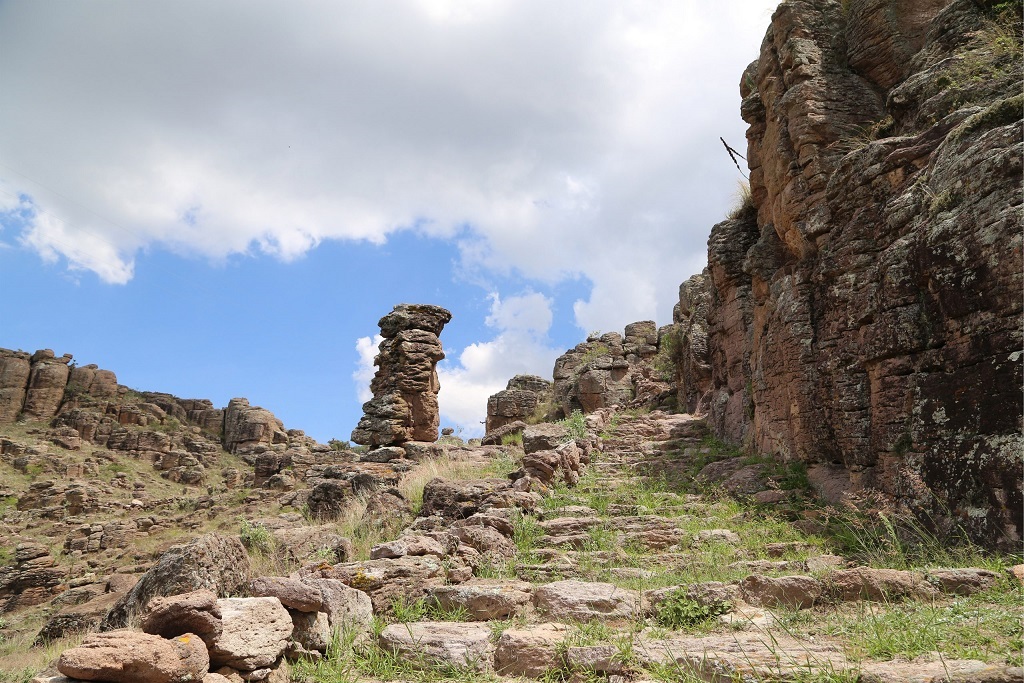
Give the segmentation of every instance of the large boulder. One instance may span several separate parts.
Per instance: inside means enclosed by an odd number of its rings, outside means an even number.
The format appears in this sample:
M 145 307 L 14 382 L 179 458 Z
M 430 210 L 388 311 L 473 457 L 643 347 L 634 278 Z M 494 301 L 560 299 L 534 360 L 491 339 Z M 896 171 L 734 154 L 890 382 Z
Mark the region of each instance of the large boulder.
M 101 630 L 111 630 L 126 627 L 133 617 L 142 613 L 153 598 L 187 593 L 201 589 L 207 589 L 220 596 L 236 594 L 246 587 L 250 578 L 251 568 L 245 548 L 237 537 L 227 537 L 216 534 L 207 534 L 187 544 L 173 547 L 163 554 L 152 569 L 145 573 L 131 591 L 118 601 L 101 623 Z

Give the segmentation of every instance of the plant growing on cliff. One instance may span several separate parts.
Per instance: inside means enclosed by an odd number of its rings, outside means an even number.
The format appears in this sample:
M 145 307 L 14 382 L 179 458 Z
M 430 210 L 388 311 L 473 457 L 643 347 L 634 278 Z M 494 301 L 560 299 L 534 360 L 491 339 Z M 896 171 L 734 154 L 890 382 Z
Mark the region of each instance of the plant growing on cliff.
M 736 220 L 751 214 L 756 210 L 753 199 L 749 183 L 745 181 L 739 181 L 735 195 L 736 199 L 736 203 L 727 215 L 729 219 Z

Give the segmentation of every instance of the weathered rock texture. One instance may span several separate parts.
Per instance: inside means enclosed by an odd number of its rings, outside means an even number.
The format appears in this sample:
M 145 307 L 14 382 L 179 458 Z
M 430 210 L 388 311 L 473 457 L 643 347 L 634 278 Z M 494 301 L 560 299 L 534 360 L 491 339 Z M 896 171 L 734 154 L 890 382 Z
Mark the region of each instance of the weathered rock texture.
M 594 335 L 556 359 L 553 373 L 554 381 L 553 389 L 557 415 L 566 416 L 577 410 L 588 412 L 614 405 L 644 405 L 650 407 L 660 405 L 675 392 L 671 384 L 673 375 L 670 342 L 663 342 L 667 336 L 679 334 L 672 326 L 659 329 L 653 321 L 641 321 L 625 326 L 624 335 L 614 332 Z
M 756 450 L 809 464 L 811 479 L 829 491 L 880 490 L 943 528 L 955 520 L 978 539 L 1019 545 L 1022 530 L 1021 459 L 1022 368 L 1021 71 L 1019 22 L 1000 33 L 992 22 L 992 3 L 981 0 L 852 0 L 848 3 L 789 0 L 775 12 L 758 60 L 743 73 L 742 114 L 747 123 L 752 207 L 714 227 L 709 242 L 709 356 L 713 387 L 709 413 L 717 434 Z
M 400 304 L 378 322 L 383 338 L 374 362 L 378 369 L 371 383 L 374 397 L 363 405 L 364 415 L 352 434 L 352 441 L 373 447 L 399 445 L 408 441 L 437 441 L 439 419 L 437 395 L 440 388 L 436 371 L 437 362 L 445 357 L 438 337 L 444 327 L 451 319 L 451 313 L 441 307 L 429 305 Z
M 489 397 L 487 404 L 486 431 L 489 433 L 514 422 L 533 417 L 539 407 L 544 411 L 544 405 L 550 403 L 552 396 L 552 383 L 534 375 L 517 375 L 508 381 L 506 389 Z

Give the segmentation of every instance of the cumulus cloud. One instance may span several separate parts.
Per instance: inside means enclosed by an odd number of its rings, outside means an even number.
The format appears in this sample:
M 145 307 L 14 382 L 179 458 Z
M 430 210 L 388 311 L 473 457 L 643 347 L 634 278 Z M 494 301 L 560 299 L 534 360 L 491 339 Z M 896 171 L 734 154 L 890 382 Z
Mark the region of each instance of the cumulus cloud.
M 7 66 L 0 71 L 0 88 L 16 106 L 0 108 L 0 177 L 42 209 L 20 235 L 24 245 L 117 284 L 131 279 L 138 250 L 155 247 L 217 259 L 233 253 L 265 253 L 288 261 L 333 238 L 384 242 L 393 231 L 414 228 L 438 237 L 470 235 L 460 247 L 475 269 L 516 272 L 546 282 L 583 275 L 595 284 L 593 294 L 575 307 L 582 327 L 617 328 L 636 318 L 666 319 L 679 281 L 701 266 L 708 228 L 727 210 L 735 172 L 721 151 L 718 135 L 740 144 L 737 78 L 758 47 L 775 0 L 722 0 L 713 4 L 664 0 L 555 3 L 533 0 L 411 0 L 382 3 L 316 0 L 253 4 L 244 0 L 69 3 L 56 13 L 42 3 L 0 3 L 0 36 Z
M 383 337 L 378 334 L 371 337 L 362 337 L 357 339 L 355 347 L 357 354 L 357 368 L 352 374 L 360 403 L 365 403 L 373 397 L 370 385 L 376 371 L 374 360 Z
M 502 298 L 492 293 L 490 314 L 484 322 L 498 333 L 489 341 L 470 344 L 458 354 L 457 364 L 443 360 L 438 369 L 441 388 L 439 396 L 440 411 L 444 421 L 463 428 L 463 437 L 473 437 L 483 435 L 487 397 L 505 388 L 507 381 L 516 374 L 547 372 L 561 351 L 545 344 L 546 336 L 552 321 L 551 300 L 539 293 L 527 292 L 521 295 Z

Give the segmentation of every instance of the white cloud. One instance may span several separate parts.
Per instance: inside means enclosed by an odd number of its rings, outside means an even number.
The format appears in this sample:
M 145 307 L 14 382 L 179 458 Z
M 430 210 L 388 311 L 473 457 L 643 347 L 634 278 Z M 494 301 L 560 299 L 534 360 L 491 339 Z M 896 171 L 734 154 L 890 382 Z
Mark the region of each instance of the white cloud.
M 735 172 L 721 150 L 718 135 L 739 146 L 743 133 L 736 82 L 745 64 L 755 57 L 775 0 L 722 0 L 713 4 L 664 0 L 555 3 L 533 0 L 409 0 L 395 3 L 325 2 L 253 3 L 241 0 L 70 4 L 54 13 L 43 3 L 0 3 L 0 36 L 7 66 L 0 71 L 0 91 L 18 107 L 0 107 L 0 178 L 31 197 L 42 210 L 22 241 L 48 259 L 64 257 L 72 267 L 91 270 L 110 283 L 130 280 L 137 251 L 153 246 L 216 259 L 232 253 L 264 253 L 291 260 L 329 239 L 385 240 L 391 232 L 411 226 L 444 238 L 470 224 L 475 245 L 471 267 L 494 271 L 514 270 L 550 283 L 568 275 L 584 275 L 596 285 L 590 299 L 577 305 L 580 326 L 614 328 L 643 317 L 666 322 L 679 281 L 701 266 L 708 229 L 727 210 Z
M 487 325 L 496 329 L 497 334 L 492 340 L 468 345 L 458 356 L 458 364 L 443 360 L 438 369 L 441 390 L 439 395 L 440 411 L 443 419 L 448 423 L 462 427 L 464 438 L 483 435 L 487 400 L 489 396 L 505 388 L 508 380 L 517 374 L 537 374 L 549 377 L 555 360 L 561 351 L 545 345 L 545 338 L 552 322 L 551 301 L 539 293 L 528 292 L 521 295 L 503 298 L 493 293 L 490 314 L 486 319 Z
M 374 360 L 383 337 L 378 334 L 371 337 L 362 337 L 357 339 L 355 347 L 358 357 L 356 370 L 351 374 L 356 385 L 358 398 L 361 404 L 369 401 L 372 397 L 370 385 L 376 371 Z

